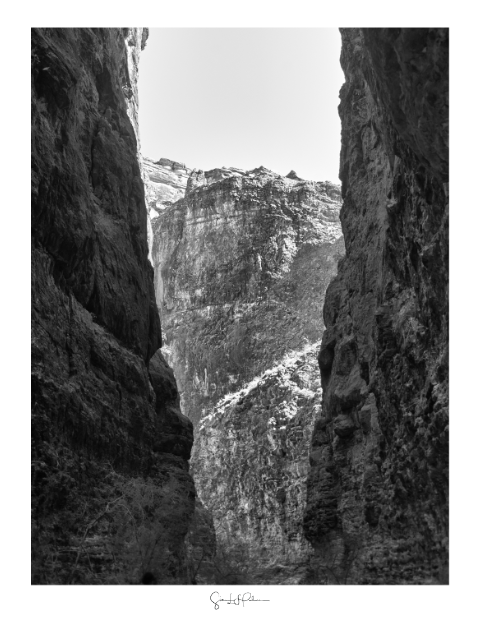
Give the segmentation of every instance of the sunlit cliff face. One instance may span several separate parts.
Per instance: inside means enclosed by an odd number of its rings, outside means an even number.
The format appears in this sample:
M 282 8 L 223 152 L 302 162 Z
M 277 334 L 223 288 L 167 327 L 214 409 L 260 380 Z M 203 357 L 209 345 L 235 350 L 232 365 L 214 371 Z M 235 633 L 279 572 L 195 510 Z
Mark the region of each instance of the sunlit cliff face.
M 314 418 L 320 407 L 320 381 L 316 359 L 322 327 L 321 312 L 325 288 L 336 270 L 336 264 L 344 249 L 338 216 L 340 205 L 339 188 L 334 184 L 307 182 L 293 175 L 282 177 L 262 167 L 249 172 L 231 168 L 191 172 L 185 197 L 170 205 L 153 221 L 154 237 L 152 256 L 155 267 L 155 287 L 165 333 L 164 351 L 175 371 L 182 395 L 182 408 L 194 421 L 196 435 L 191 467 L 199 497 L 212 516 L 216 534 L 217 556 L 225 573 L 233 573 L 236 580 L 257 583 L 298 583 L 305 575 L 311 548 L 303 536 L 302 524 L 309 445 Z

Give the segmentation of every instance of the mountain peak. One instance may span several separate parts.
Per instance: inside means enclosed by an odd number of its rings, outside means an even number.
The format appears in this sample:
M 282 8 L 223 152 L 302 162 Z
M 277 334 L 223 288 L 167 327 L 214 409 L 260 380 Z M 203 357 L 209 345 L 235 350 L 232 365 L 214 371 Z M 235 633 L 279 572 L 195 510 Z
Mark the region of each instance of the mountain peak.
M 294 170 L 291 170 L 285 177 L 290 179 L 301 180 L 297 174 Z

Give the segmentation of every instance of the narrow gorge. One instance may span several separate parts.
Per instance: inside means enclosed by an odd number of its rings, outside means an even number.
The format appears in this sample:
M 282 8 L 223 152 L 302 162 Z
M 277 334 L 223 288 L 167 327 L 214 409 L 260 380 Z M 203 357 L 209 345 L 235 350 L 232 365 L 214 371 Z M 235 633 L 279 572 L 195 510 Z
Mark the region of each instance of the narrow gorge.
M 284 177 L 264 167 L 191 169 L 178 161 L 141 157 L 138 122 L 138 67 L 149 29 L 32 29 L 32 584 L 448 584 L 448 29 L 341 29 L 344 78 L 339 109 L 342 131 L 339 184 L 301 179 L 293 169 Z

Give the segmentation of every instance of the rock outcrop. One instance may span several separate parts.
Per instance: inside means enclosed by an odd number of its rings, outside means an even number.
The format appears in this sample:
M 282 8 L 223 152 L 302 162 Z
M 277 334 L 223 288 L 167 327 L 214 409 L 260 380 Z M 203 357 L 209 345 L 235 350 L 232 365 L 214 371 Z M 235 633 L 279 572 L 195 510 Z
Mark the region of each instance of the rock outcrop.
M 443 583 L 448 580 L 448 72 L 448 29 L 342 29 L 342 65 L 347 79 L 341 91 L 342 144 L 340 173 L 343 201 L 341 217 L 346 249 L 338 275 L 327 290 L 324 313 L 326 328 L 319 357 L 324 393 L 322 416 L 316 421 L 308 483 L 305 534 L 316 550 L 308 581 L 371 584 L 412 584 Z
M 187 462 L 192 444 L 192 424 L 179 411 L 179 399 L 173 374 L 160 353 L 161 333 L 153 286 L 153 270 L 147 259 L 147 218 L 137 142 L 137 60 L 148 34 L 146 29 L 33 29 L 32 36 L 32 581 L 36 583 L 125 583 L 185 581 L 184 539 L 194 507 L 194 489 Z
M 145 195 L 150 217 L 154 218 L 167 207 L 180 199 L 184 196 L 191 171 L 183 164 L 163 158 L 155 162 L 149 158 L 144 156 L 142 160 L 142 165 L 145 188 Z
M 152 263 L 151 253 L 153 244 L 153 239 L 152 220 L 160 214 L 166 207 L 175 202 L 184 196 L 186 190 L 188 178 L 191 172 L 184 164 L 162 158 L 158 161 L 154 161 L 144 155 L 141 162 L 142 170 L 142 176 L 144 183 L 146 204 L 148 213 L 147 226 L 147 230 L 149 254 L 149 259 Z
M 326 288 L 344 251 L 339 221 L 340 195 L 338 185 L 305 181 L 297 177 L 282 177 L 262 167 L 248 172 L 226 167 L 209 171 L 193 171 L 189 177 L 185 197 L 164 210 L 153 222 L 154 238 L 152 255 L 155 268 L 155 285 L 165 338 L 164 352 L 178 379 L 182 409 L 195 422 L 195 443 L 192 455 L 192 471 L 200 499 L 213 516 L 216 533 L 216 582 L 273 583 L 298 583 L 304 578 L 311 548 L 303 535 L 302 524 L 310 437 L 320 400 L 320 383 L 315 357 L 323 327 L 321 313 Z

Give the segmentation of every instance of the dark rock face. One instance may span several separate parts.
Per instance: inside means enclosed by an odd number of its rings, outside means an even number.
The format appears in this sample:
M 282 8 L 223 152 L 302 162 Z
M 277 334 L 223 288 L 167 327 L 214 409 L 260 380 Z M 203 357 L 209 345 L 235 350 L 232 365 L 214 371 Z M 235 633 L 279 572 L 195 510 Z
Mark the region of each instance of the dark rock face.
M 174 582 L 184 579 L 183 541 L 193 509 L 194 490 L 187 463 L 192 443 L 192 424 L 180 413 L 178 394 L 171 370 L 157 351 L 161 344 L 160 324 L 154 294 L 152 269 L 147 257 L 147 216 L 137 150 L 137 66 L 148 32 L 141 29 L 40 29 L 32 31 L 32 511 L 32 581 L 36 583 L 139 583 L 143 574 L 150 572 L 157 582 Z
M 322 417 L 315 425 L 304 529 L 317 554 L 308 578 L 313 582 L 404 584 L 444 583 L 448 578 L 448 66 L 448 29 L 344 29 L 341 62 L 347 79 L 341 91 L 342 144 L 340 173 L 344 203 L 341 214 L 347 256 L 340 262 L 338 276 L 328 288 L 324 309 L 325 331 L 319 358 L 324 398 Z
M 214 578 L 216 583 L 275 584 L 299 583 L 304 577 L 312 550 L 302 531 L 310 439 L 314 418 L 320 407 L 321 393 L 316 358 L 322 328 L 321 313 L 326 288 L 344 251 L 339 221 L 340 193 L 336 185 L 280 176 L 262 167 L 248 172 L 226 167 L 209 171 L 192 171 L 189 177 L 185 197 L 168 207 L 153 220 L 154 236 L 152 256 L 155 267 L 155 286 L 165 334 L 164 351 L 175 372 L 181 393 L 182 408 L 195 423 L 195 444 L 192 453 L 192 472 L 200 499 L 213 518 L 216 536 L 216 555 L 196 573 L 199 582 Z M 192 533 L 196 557 L 211 555 L 212 544 L 200 545 Z
M 33 98 L 32 121 L 33 148 L 32 159 L 32 221 L 33 243 L 42 247 L 53 263 L 51 274 L 58 288 L 73 295 L 103 326 L 143 359 L 147 361 L 160 345 L 160 325 L 152 294 L 151 273 L 145 254 L 146 238 L 145 212 L 142 183 L 138 165 L 135 133 L 127 113 L 125 95 L 131 92 L 124 35 L 120 30 L 106 30 L 101 33 L 86 29 L 72 32 L 67 30 L 37 30 L 32 37 L 32 84 Z
M 298 177 L 297 173 L 293 170 L 292 170 L 285 176 L 290 179 L 300 180 L 302 179 Z

